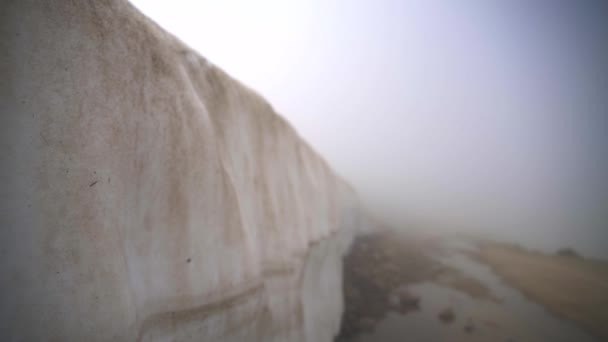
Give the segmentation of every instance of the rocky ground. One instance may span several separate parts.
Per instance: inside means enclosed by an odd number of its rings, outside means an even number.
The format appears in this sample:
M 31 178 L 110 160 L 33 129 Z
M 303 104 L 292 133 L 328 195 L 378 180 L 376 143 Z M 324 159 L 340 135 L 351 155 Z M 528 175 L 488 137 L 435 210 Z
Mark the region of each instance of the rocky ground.
M 396 232 L 387 230 L 357 237 L 344 260 L 344 296 L 345 309 L 336 342 L 384 342 L 403 341 L 404 336 L 413 341 L 479 342 L 492 341 L 554 341 L 558 342 L 583 341 L 595 342 L 605 339 L 608 317 L 604 309 L 608 291 L 608 263 L 584 259 L 576 255 L 560 253 L 556 256 L 533 252 L 507 245 L 457 236 L 434 236 L 429 234 Z
M 412 284 L 431 281 L 456 289 L 476 298 L 494 299 L 488 289 L 475 279 L 469 278 L 455 269 L 448 267 L 433 257 L 441 254 L 441 246 L 438 241 L 430 237 L 408 236 L 389 231 L 381 232 L 358 237 L 354 242 L 350 251 L 345 258 L 344 273 L 345 312 L 343 317 L 341 329 L 336 341 L 343 342 L 348 341 L 362 332 L 372 331 L 378 322 L 390 312 L 397 312 L 404 314 L 419 309 L 420 298 L 408 291 L 407 286 Z M 437 318 L 448 324 L 453 318 L 451 309 L 447 306 L 444 311 L 437 313 Z

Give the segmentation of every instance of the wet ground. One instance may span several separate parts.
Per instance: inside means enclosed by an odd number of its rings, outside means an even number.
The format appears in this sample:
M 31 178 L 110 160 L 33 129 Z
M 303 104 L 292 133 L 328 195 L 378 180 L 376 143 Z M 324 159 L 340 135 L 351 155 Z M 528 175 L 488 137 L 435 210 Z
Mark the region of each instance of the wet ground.
M 496 275 L 492 269 L 475 258 L 477 246 L 464 240 L 407 235 L 391 232 L 383 232 L 358 238 L 345 260 L 344 289 L 345 293 L 345 311 L 341 331 L 336 341 L 345 342 L 440 341 L 599 341 L 573 323 L 558 317 L 527 298 Z

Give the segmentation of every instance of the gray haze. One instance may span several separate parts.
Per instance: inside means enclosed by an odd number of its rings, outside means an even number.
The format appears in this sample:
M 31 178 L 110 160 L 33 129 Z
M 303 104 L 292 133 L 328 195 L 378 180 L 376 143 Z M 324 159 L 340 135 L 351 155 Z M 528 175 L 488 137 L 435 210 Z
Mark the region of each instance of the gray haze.
M 396 227 L 483 231 L 535 247 L 551 249 L 570 244 L 590 255 L 608 257 L 608 142 L 608 48 L 607 7 L 600 1 L 432 1 L 424 0 L 402 1 L 269 1 L 156 1 L 136 0 L 133 4 L 229 73 L 263 94 L 333 166 L 357 188 L 362 198 L 378 216 Z

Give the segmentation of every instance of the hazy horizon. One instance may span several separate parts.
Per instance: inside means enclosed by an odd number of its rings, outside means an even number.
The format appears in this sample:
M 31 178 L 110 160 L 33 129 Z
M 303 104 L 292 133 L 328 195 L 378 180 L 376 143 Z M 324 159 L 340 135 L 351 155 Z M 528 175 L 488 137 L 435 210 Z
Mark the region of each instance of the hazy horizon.
M 172 2 L 136 0 L 133 5 L 220 67 L 262 94 L 328 161 L 336 171 L 353 184 L 368 207 L 380 217 L 399 229 L 422 225 L 439 229 L 480 231 L 533 246 L 554 249 L 561 246 L 573 246 L 587 255 L 608 258 L 608 46 L 608 6 L 600 1 L 577 2 L 557 1 L 491 1 L 471 0 L 459 2 L 425 1 L 326 2 L 322 1 L 176 1 Z

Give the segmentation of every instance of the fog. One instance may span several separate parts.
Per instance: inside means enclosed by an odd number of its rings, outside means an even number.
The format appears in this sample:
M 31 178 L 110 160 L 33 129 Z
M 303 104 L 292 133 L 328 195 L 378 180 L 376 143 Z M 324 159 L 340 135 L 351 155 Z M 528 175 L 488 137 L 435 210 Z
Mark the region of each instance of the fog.
M 600 1 L 407 1 L 225 1 L 168 1 L 135 0 L 134 5 L 213 62 L 266 97 L 327 160 L 336 171 L 352 183 L 370 210 L 390 225 L 400 229 L 428 229 L 482 232 L 538 248 L 551 249 L 572 245 L 586 255 L 608 258 L 608 43 L 608 7 Z

